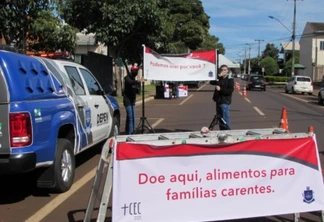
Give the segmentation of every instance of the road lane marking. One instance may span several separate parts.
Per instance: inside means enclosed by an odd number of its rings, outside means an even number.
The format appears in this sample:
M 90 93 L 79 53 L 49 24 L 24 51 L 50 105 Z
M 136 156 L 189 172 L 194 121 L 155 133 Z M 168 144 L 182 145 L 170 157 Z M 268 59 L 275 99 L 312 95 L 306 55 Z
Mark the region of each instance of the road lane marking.
M 282 94 L 288 97 L 290 97 L 297 100 L 308 103 L 309 101 L 296 97 L 291 95 L 286 94 Z
M 182 105 L 194 95 L 192 94 L 183 101 L 178 105 Z
M 266 115 L 257 107 L 253 107 L 259 115 L 264 116 Z
M 48 215 L 61 204 L 70 197 L 78 190 L 82 187 L 94 177 L 96 173 L 97 167 L 95 167 L 89 172 L 81 178 L 76 182 L 73 185 L 70 190 L 62 194 L 60 194 L 55 198 L 40 209 L 33 215 L 26 220 L 26 222 L 30 222 L 39 221 L 43 220 Z M 152 124 L 152 128 L 154 128 L 159 125 L 163 120 L 164 122 L 164 118 L 159 118 L 157 121 Z
M 294 95 L 283 94 L 283 95 L 297 100 L 307 103 L 313 103 L 310 101 L 306 100 L 293 96 Z M 324 107 L 324 106 L 318 106 L 323 109 Z
M 163 120 L 164 122 L 164 118 L 161 118 L 156 121 L 156 122 L 152 124 L 152 128 L 154 128 L 159 125 Z
M 207 82 L 205 83 L 196 90 L 199 91 L 207 85 Z
M 249 103 L 253 103 L 247 98 L 244 99 Z
M 47 216 L 61 204 L 70 197 L 94 177 L 96 173 L 97 167 L 95 167 L 80 179 L 72 185 L 71 189 L 68 191 L 59 195 L 51 201 L 46 204 L 45 206 L 38 210 L 35 214 L 28 218 L 25 222 L 30 222 L 41 221 Z

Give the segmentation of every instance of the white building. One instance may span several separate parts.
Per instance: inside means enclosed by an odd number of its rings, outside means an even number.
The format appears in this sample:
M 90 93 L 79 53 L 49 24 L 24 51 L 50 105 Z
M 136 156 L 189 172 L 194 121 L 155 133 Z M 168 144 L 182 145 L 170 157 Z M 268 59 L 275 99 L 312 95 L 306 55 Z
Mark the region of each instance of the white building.
M 311 77 L 315 81 L 321 81 L 324 75 L 324 23 L 308 22 L 305 26 L 304 30 L 300 39 L 300 62 L 305 68 L 304 70 L 300 70 L 299 75 L 305 75 Z
M 75 51 L 75 61 L 80 63 L 81 61 L 81 55 L 87 55 L 88 51 L 93 52 L 104 55 L 108 55 L 108 50 L 106 46 L 102 43 L 98 42 L 97 44 L 96 42 L 94 33 L 85 34 L 82 32 L 78 33 L 77 34 L 77 45 Z
M 280 45 L 281 45 L 281 49 L 280 53 L 284 54 L 283 55 L 283 57 L 282 57 L 284 62 L 288 61 L 291 57 L 292 56 L 292 52 L 293 46 L 292 41 L 288 42 L 281 42 Z M 295 52 L 300 51 L 300 44 L 296 42 L 295 43 L 295 48 L 294 50 Z

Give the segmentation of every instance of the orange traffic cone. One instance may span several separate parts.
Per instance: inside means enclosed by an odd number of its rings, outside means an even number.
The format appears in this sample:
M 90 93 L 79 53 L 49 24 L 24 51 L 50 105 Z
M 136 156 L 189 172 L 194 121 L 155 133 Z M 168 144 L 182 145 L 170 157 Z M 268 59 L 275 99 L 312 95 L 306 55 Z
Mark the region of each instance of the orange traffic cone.
M 243 87 L 243 94 L 242 92 L 243 97 L 247 97 L 246 87 Z
M 282 111 L 280 125 L 279 127 L 284 129 L 288 132 L 289 132 L 288 125 L 288 121 L 286 108 L 284 107 L 283 106 Z
M 239 83 L 237 82 L 235 82 L 235 90 L 238 91 L 239 91 Z

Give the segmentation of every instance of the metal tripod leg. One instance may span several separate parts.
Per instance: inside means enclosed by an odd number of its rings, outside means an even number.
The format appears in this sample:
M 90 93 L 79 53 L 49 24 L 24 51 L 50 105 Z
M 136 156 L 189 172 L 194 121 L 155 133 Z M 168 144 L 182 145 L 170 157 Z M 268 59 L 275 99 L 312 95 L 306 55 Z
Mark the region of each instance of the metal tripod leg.
M 155 133 L 154 129 L 151 126 L 147 120 L 147 118 L 145 117 L 141 117 L 140 121 L 136 129 L 134 130 L 133 134 L 136 134 L 140 129 L 141 131 L 141 133 L 144 134 L 144 128 L 150 132 Z
M 210 122 L 209 130 L 213 130 L 214 126 L 218 124 L 218 120 L 217 115 L 215 115 L 211 123 Z

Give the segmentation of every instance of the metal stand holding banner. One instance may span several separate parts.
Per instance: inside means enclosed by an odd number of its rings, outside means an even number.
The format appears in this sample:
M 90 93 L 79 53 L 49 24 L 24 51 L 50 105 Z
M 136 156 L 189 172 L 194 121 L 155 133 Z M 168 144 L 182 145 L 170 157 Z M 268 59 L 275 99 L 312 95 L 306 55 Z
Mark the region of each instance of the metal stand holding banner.
M 90 222 L 95 217 L 97 218 L 96 221 L 101 222 L 105 221 L 109 200 L 111 199 L 113 179 L 113 171 L 114 149 L 119 142 L 142 144 L 160 145 L 191 144 L 197 144 L 201 145 L 206 144 L 224 144 L 239 143 L 243 141 L 266 139 L 295 139 L 313 136 L 313 132 L 303 133 L 288 133 L 285 129 L 279 128 L 266 128 L 264 129 L 245 130 L 211 131 L 181 132 L 171 133 L 136 135 L 128 135 L 118 136 L 111 138 L 104 144 L 98 166 L 91 192 L 84 220 L 84 222 Z M 94 214 L 95 203 L 100 199 L 99 212 L 96 216 Z M 300 213 L 294 213 L 294 222 L 300 221 Z M 322 222 L 324 222 L 324 214 L 322 210 L 320 218 Z M 106 178 L 103 180 L 103 176 L 106 171 Z
M 114 143 L 114 139 L 110 138 L 104 145 L 101 154 L 93 186 L 92 187 L 91 193 L 86 212 L 85 216 L 84 221 L 90 222 L 91 220 L 92 214 L 96 200 L 100 199 L 100 205 L 98 214 L 97 221 L 105 221 L 106 214 L 109 200 L 111 196 L 113 177 L 113 165 L 112 167 L 113 159 L 113 153 L 110 153 L 110 151 L 113 151 Z M 100 190 L 102 183 L 102 178 L 105 171 L 107 171 L 103 189 Z
M 145 131 L 145 128 L 149 132 L 155 133 L 154 129 L 153 128 L 149 123 L 147 119 L 147 117 L 145 117 L 145 84 L 146 83 L 142 82 L 142 118 L 141 116 L 140 121 L 137 127 L 134 131 L 134 132 L 132 133 L 137 134 L 140 130 L 143 135 Z M 143 76 L 142 77 L 144 78 L 145 73 L 144 69 L 143 67 L 142 73 Z M 144 68 L 144 62 L 145 62 L 143 58 L 143 66 Z M 143 44 L 143 48 L 145 51 L 145 47 Z

